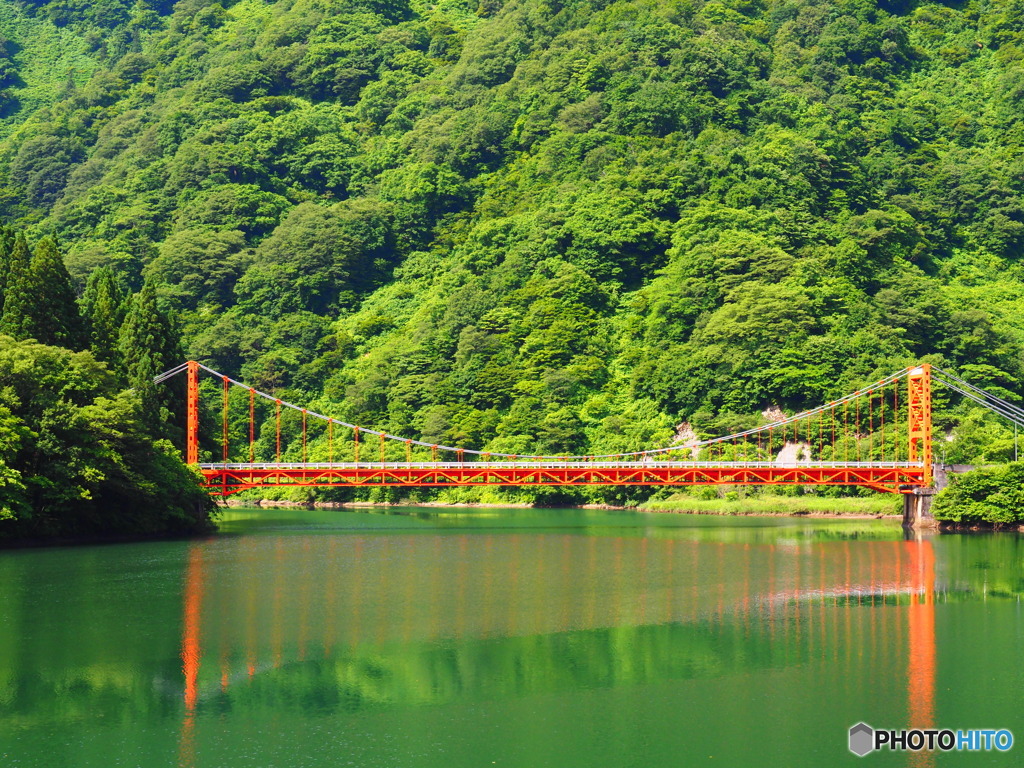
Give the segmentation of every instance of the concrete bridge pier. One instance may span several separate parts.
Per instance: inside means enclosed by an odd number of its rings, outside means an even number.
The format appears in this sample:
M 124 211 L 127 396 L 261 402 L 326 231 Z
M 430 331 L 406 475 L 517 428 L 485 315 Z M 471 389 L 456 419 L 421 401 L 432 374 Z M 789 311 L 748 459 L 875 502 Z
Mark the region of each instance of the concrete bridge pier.
M 921 487 L 903 496 L 903 527 L 907 529 L 916 529 L 931 528 L 936 526 L 936 522 L 931 512 L 931 506 L 933 498 L 939 491 L 933 487 Z

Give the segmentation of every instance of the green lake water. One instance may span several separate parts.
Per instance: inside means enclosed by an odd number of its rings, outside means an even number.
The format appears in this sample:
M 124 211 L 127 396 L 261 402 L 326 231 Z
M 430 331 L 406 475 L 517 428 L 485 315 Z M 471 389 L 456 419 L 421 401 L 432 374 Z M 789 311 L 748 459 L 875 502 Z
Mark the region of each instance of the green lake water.
M 1024 765 L 1024 548 L 1017 534 L 932 536 L 907 541 L 895 522 L 696 517 L 582 510 L 234 510 L 226 511 L 219 534 L 203 540 L 0 551 L 0 766 L 289 767 L 458 768 L 468 766 L 655 768 L 662 766 Z M 1009 728 L 1020 741 L 1008 753 L 874 754 L 859 759 L 847 751 L 847 728 L 861 720 L 877 727 Z

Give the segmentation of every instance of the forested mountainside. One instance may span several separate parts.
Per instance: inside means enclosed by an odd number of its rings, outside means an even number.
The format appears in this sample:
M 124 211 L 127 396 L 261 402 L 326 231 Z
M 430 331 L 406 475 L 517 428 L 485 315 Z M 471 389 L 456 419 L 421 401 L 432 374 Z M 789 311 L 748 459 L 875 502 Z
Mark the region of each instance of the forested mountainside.
M 57 238 L 80 285 L 97 266 L 112 267 L 133 289 L 150 277 L 181 322 L 189 355 L 253 384 L 349 421 L 446 444 L 508 452 L 605 453 L 667 444 L 685 423 L 703 433 L 759 423 L 766 408 L 803 409 L 924 357 L 981 384 L 1016 392 L 1024 369 L 1024 286 L 1020 261 L 1024 244 L 1024 3 L 1014 0 L 946 4 L 847 0 L 547 2 L 543 0 L 306 0 L 234 3 L 53 0 L 44 4 L 3 0 L 2 214 L 8 223 Z M 1013 452 L 1010 432 L 965 409 L 946 411 L 948 460 L 1001 459 Z

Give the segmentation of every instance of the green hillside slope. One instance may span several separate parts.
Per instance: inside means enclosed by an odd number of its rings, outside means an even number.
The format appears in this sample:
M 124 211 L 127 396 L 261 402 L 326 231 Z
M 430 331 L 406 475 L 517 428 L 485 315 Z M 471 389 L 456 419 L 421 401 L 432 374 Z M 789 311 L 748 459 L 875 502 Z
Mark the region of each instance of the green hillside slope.
M 757 423 L 764 408 L 801 409 L 925 356 L 983 385 L 1016 390 L 1024 367 L 1024 286 L 1019 262 L 1024 244 L 1024 6 L 1017 0 L 948 4 L 839 0 L 767 2 L 618 2 L 320 0 L 164 3 L 58 0 L 42 6 L 3 0 L 0 26 L 14 46 L 5 139 L 0 144 L 3 216 L 64 242 L 72 275 L 83 281 L 96 266 L 113 265 L 135 283 L 154 275 L 179 308 L 191 354 L 226 372 L 348 420 L 430 440 L 496 451 L 613 452 L 667 443 L 683 421 L 709 431 Z M 1006 430 L 964 410 L 949 414 L 951 460 L 1001 459 L 1013 450 Z

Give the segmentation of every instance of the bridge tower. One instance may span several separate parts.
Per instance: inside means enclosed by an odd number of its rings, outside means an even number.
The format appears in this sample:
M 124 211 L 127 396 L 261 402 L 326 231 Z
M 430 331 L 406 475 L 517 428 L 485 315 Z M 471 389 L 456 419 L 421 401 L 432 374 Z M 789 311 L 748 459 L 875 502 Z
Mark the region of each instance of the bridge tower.
M 186 463 L 190 465 L 198 465 L 199 443 L 199 389 L 198 385 L 199 365 L 197 361 L 187 361 L 187 414 L 186 437 Z
M 905 528 L 919 528 L 934 525 L 934 520 L 930 510 L 932 499 L 935 493 L 932 477 L 932 421 L 931 398 L 931 367 L 926 363 L 908 372 L 908 421 L 909 461 L 923 463 L 923 486 L 903 496 L 904 507 L 903 524 Z
M 911 370 L 908 376 L 908 384 L 909 460 L 913 462 L 920 461 L 924 462 L 924 486 L 932 486 L 932 423 L 931 400 L 931 365 L 924 364 Z

